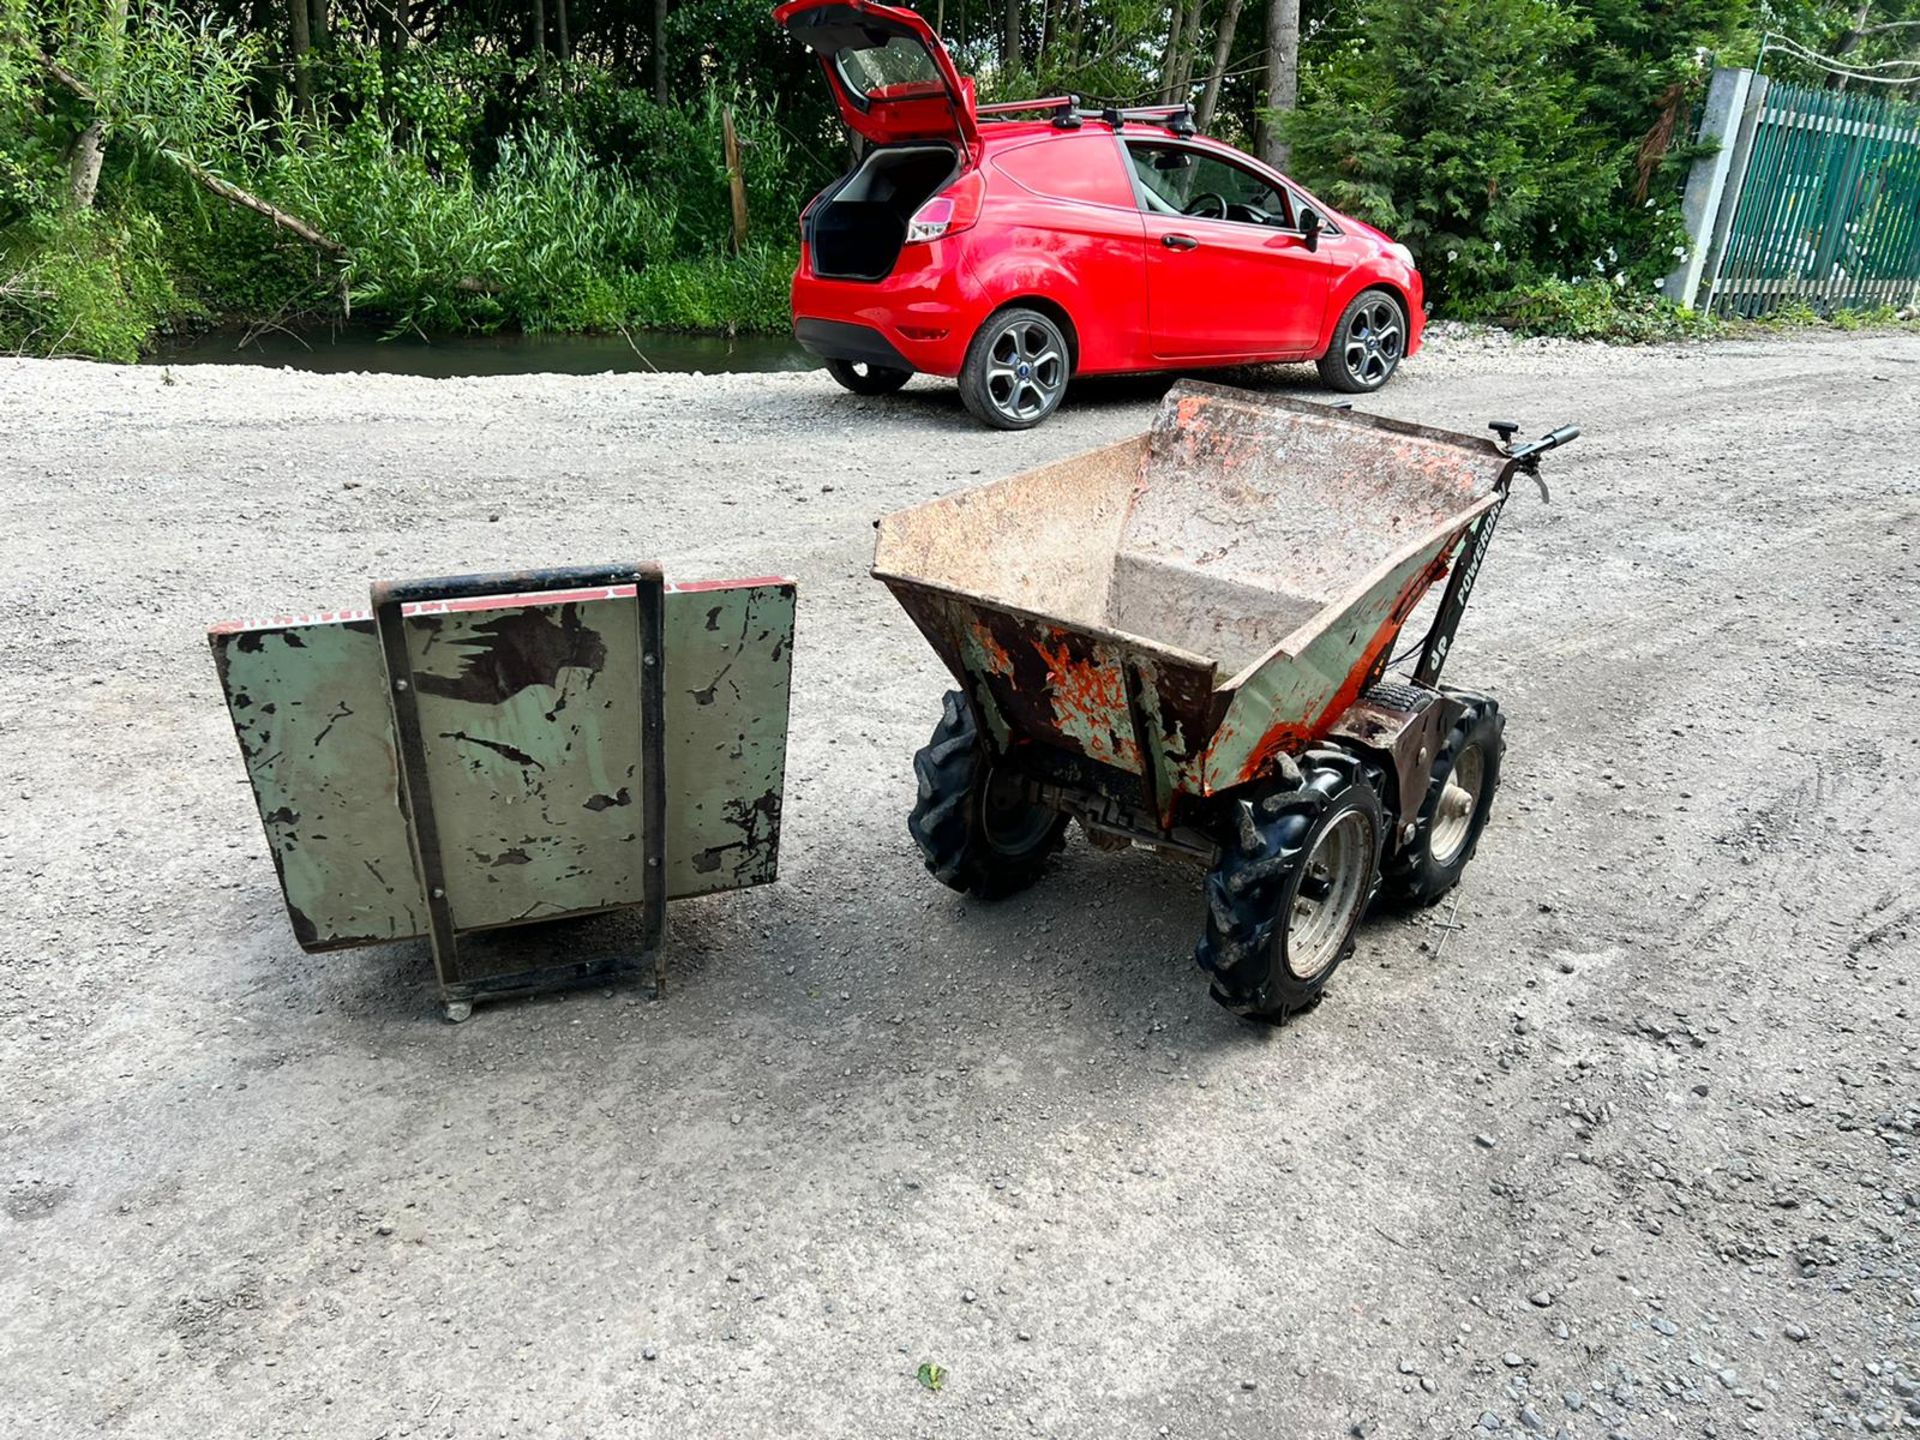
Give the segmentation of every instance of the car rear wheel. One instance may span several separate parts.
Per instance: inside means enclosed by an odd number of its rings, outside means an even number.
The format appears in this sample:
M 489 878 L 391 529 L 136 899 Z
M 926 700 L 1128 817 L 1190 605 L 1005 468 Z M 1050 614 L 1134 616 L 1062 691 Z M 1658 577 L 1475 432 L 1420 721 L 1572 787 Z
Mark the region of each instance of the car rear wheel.
M 1070 373 L 1069 346 L 1058 324 L 1042 312 L 1022 307 L 1011 307 L 992 315 L 976 334 L 969 347 L 959 381 L 962 402 L 975 417 L 993 428 L 1012 430 L 1032 428 L 1053 412 L 1064 394 Z
M 1320 377 L 1329 388 L 1345 393 L 1365 393 L 1380 389 L 1392 376 L 1405 353 L 1408 330 L 1406 312 L 1398 299 L 1382 289 L 1363 291 L 1344 310 L 1336 326 L 1328 349 L 1318 362 Z
M 839 359 L 831 359 L 826 362 L 826 368 L 831 377 L 845 389 L 858 395 L 875 396 L 888 394 L 898 390 L 912 377 L 910 370 Z

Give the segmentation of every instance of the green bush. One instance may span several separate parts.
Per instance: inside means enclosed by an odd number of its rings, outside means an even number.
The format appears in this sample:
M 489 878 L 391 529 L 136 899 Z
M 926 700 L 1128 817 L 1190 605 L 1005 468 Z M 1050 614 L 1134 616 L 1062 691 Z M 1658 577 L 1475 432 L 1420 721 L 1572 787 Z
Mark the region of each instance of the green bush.
M 789 285 L 798 255 L 792 247 L 750 247 L 738 257 L 707 256 L 692 260 L 668 261 L 649 266 L 636 277 L 630 292 L 634 323 L 650 328 L 732 334 L 748 332 L 780 333 L 790 327 Z
M 1596 137 L 1576 123 L 1580 97 L 1567 60 L 1591 31 L 1578 11 L 1544 0 L 1364 0 L 1362 23 L 1348 47 L 1309 73 L 1301 109 L 1280 119 L 1293 148 L 1295 170 L 1330 203 L 1379 225 L 1414 250 L 1431 290 L 1457 304 L 1493 294 L 1529 278 L 1527 260 L 1556 218 L 1584 204 L 1608 202 L 1615 187 Z
M 87 356 L 132 361 L 157 326 L 196 308 L 176 289 L 170 267 L 167 237 L 153 215 L 135 212 L 93 211 L 36 216 L 11 228 L 0 251 L 0 349 L 60 356 Z

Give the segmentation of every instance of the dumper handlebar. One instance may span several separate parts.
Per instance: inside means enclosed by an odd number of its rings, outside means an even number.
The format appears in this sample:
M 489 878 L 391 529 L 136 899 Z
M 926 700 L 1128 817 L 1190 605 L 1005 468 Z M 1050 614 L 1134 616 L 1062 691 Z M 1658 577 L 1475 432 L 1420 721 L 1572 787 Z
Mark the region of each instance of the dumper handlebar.
M 1508 447 L 1509 458 L 1522 459 L 1537 455 L 1571 442 L 1581 435 L 1579 426 L 1567 425 L 1553 431 L 1538 440 L 1516 447 Z
M 1569 443 L 1581 435 L 1580 427 L 1573 425 L 1561 426 L 1537 440 L 1516 445 L 1512 439 L 1520 427 L 1516 421 L 1495 420 L 1487 427 L 1499 436 L 1499 448 L 1510 463 L 1505 479 L 1508 483 L 1514 471 L 1524 472 L 1532 478 L 1539 487 L 1543 501 L 1550 501 L 1548 489 L 1538 470 L 1539 455 Z

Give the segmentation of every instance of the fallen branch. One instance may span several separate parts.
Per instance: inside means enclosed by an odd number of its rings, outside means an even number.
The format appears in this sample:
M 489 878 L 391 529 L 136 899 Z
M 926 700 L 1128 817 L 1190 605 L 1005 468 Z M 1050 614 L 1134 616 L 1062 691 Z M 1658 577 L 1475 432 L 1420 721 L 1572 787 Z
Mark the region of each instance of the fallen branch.
M 191 159 L 174 151 L 162 150 L 163 154 L 181 168 L 206 190 L 238 206 L 251 210 L 310 245 L 330 255 L 343 256 L 349 252 L 344 244 L 316 230 L 298 218 L 210 172 Z
M 27 300 L 45 301 L 54 298 L 52 291 L 27 284 L 28 276 L 26 272 L 21 272 L 0 281 L 0 299 Z
M 182 153 L 161 146 L 159 154 L 180 168 L 203 188 L 227 202 L 252 211 L 330 257 L 344 258 L 350 253 L 347 245 L 319 231 L 298 217 L 219 176 Z M 43 52 L 36 54 L 40 66 L 50 77 L 84 103 L 98 106 L 97 96 L 89 85 Z M 468 276 L 454 280 L 455 289 L 467 294 L 496 295 L 502 289 L 497 283 L 480 277 Z M 342 278 L 342 299 L 350 310 L 350 301 Z
M 344 244 L 320 232 L 300 219 L 215 174 L 184 154 L 162 147 L 159 153 L 180 168 L 206 190 L 228 202 L 259 214 L 275 225 L 329 255 L 339 257 L 348 253 Z M 43 52 L 37 56 L 41 68 L 60 85 L 85 103 L 97 105 L 97 96 L 89 85 Z

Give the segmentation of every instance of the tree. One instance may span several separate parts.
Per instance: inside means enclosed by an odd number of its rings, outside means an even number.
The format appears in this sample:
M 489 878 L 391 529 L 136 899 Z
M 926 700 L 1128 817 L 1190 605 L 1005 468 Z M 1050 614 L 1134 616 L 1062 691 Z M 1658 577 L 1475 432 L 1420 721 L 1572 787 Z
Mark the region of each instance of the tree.
M 1004 21 L 1004 41 L 1002 67 L 1008 76 L 1024 70 L 1022 26 L 1023 22 L 1021 0 L 1005 0 Z
M 1300 28 L 1300 0 L 1268 0 L 1264 101 L 1257 120 L 1256 149 L 1260 158 L 1275 169 L 1287 170 L 1291 158 L 1282 116 L 1295 109 L 1298 96 Z
M 311 17 L 310 0 L 287 0 L 290 47 L 290 58 L 299 112 L 311 115 L 313 107 L 312 78 L 309 69 L 309 55 L 311 48 Z
M 656 103 L 664 105 L 669 99 L 666 41 L 668 6 L 669 0 L 654 0 L 653 9 L 652 49 L 653 89 Z
M 74 210 L 88 210 L 93 206 L 104 159 L 108 128 L 107 117 L 102 107 L 96 106 L 93 115 L 75 142 L 69 157 L 68 202 Z M 111 85 L 124 58 L 128 12 L 127 0 L 108 0 L 99 45 L 101 80 L 103 87 Z
M 1525 259 L 1550 238 L 1552 225 L 1620 204 L 1620 175 L 1602 135 L 1581 122 L 1581 93 L 1571 56 L 1592 35 L 1592 24 L 1548 0 L 1365 0 L 1360 31 L 1364 38 L 1310 73 L 1308 92 L 1300 108 L 1277 127 L 1291 143 L 1296 174 L 1329 203 L 1381 226 L 1414 250 L 1432 291 L 1463 298 L 1497 292 L 1526 274 Z
M 1210 130 L 1217 107 L 1223 82 L 1230 58 L 1243 0 L 1227 0 L 1226 7 L 1217 29 L 1212 61 L 1196 116 L 1196 127 L 1203 132 Z

